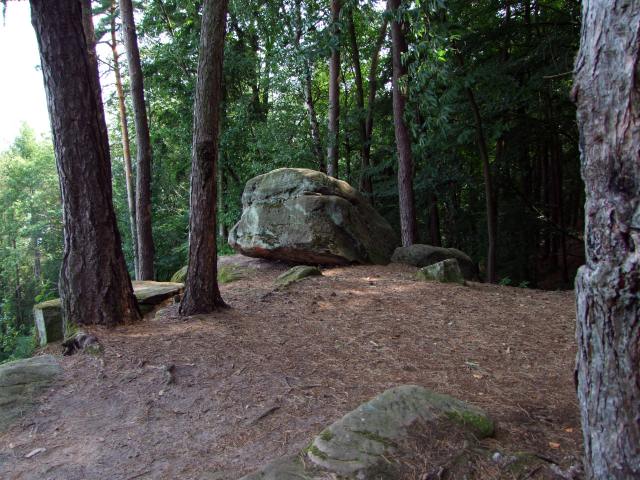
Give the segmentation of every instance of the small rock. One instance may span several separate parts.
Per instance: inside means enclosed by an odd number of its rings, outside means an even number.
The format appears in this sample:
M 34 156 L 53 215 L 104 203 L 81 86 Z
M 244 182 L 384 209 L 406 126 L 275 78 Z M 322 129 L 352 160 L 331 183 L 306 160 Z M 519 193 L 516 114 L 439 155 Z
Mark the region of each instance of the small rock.
M 459 267 L 458 261 L 454 259 L 447 259 L 429 266 L 421 268 L 416 274 L 416 279 L 423 281 L 437 281 L 443 283 L 453 283 L 464 284 L 465 282 Z

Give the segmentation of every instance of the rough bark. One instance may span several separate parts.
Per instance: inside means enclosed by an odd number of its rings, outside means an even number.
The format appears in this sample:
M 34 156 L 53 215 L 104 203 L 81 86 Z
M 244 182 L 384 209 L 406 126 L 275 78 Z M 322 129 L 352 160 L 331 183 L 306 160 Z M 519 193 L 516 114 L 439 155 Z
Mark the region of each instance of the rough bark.
M 329 63 L 329 107 L 327 140 L 328 138 L 327 159 L 327 174 L 337 178 L 338 174 L 339 146 L 339 112 L 340 114 L 339 91 L 340 57 L 339 36 L 340 34 L 338 25 L 341 7 L 341 0 L 331 0 L 332 36 L 332 40 L 331 55 Z
M 407 50 L 407 45 L 405 37 L 405 23 L 397 21 L 397 11 L 400 6 L 401 0 L 388 0 L 388 10 L 393 13 L 394 19 L 391 24 L 393 76 L 392 88 L 393 92 L 393 108 L 394 126 L 398 160 L 398 185 L 401 229 L 401 238 L 403 246 L 411 246 L 416 240 L 416 223 L 413 184 L 413 163 L 409 131 L 404 118 L 404 114 L 406 107 L 407 69 L 402 62 L 402 56 Z
M 638 293 L 640 289 L 640 66 L 640 2 L 599 2 L 583 0 L 581 47 L 576 61 L 574 96 L 578 108 L 582 169 L 586 190 L 585 217 L 586 264 L 579 271 L 576 279 L 578 348 L 576 376 L 584 439 L 587 479 L 623 479 L 640 478 L 640 314 Z
M 222 98 L 222 75 L 225 28 L 228 0 L 205 0 L 203 8 L 202 26 L 199 50 L 199 59 L 194 110 L 194 131 L 193 136 L 189 236 L 189 257 L 185 295 L 180 307 L 180 314 L 187 315 L 209 313 L 225 305 L 220 294 L 217 279 L 216 225 L 216 167 L 218 156 L 218 140 L 220 112 L 220 106 Z
M 133 181 L 128 124 L 126 113 L 125 99 L 119 60 L 119 54 L 117 50 L 116 23 L 116 5 L 115 0 L 113 0 L 111 7 L 111 20 L 110 27 L 111 41 L 110 46 L 112 51 L 116 90 L 117 94 L 122 147 L 123 149 L 123 159 L 127 196 L 134 262 L 135 278 L 140 278 L 139 269 L 138 246 L 136 216 L 135 191 Z
M 108 138 L 101 98 L 97 67 L 90 54 L 90 32 L 84 31 L 81 1 L 73 0 L 54 2 L 43 0 L 31 0 L 32 21 L 38 41 L 60 185 L 63 211 L 64 237 L 64 250 L 59 287 L 64 318 L 66 323 L 114 325 L 139 319 L 139 313 L 126 267 L 112 202 L 111 173 Z
M 152 154 L 145 100 L 143 78 L 133 12 L 132 0 L 120 0 L 120 7 L 123 30 L 123 36 L 127 57 L 131 87 L 132 104 L 134 113 L 134 121 L 136 132 L 136 213 L 138 242 L 139 280 L 154 280 L 154 255 L 155 251 L 152 233 L 151 210 L 151 168 Z
M 318 166 L 318 170 L 322 171 L 326 171 L 326 166 L 315 105 L 312 92 L 312 73 L 310 63 L 308 58 L 304 57 L 301 51 L 300 46 L 302 35 L 303 24 L 301 12 L 301 0 L 296 0 L 295 4 L 296 26 L 295 43 L 298 54 L 302 56 L 303 78 L 302 80 L 305 105 L 307 112 L 311 133 L 313 152 Z

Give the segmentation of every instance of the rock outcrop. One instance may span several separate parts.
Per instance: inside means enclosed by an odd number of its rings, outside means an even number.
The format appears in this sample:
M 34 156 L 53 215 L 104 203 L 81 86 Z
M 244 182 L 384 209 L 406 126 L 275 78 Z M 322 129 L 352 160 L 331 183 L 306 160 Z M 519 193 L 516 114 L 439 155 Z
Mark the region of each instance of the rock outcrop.
M 461 271 L 466 280 L 479 280 L 479 272 L 478 267 L 466 253 L 454 248 L 437 247 L 423 244 L 415 244 L 408 247 L 399 247 L 395 249 L 391 261 L 395 263 L 402 263 L 412 265 L 418 267 L 425 267 L 447 259 L 453 259 L 457 260 Z
M 360 406 L 321 432 L 302 453 L 274 461 L 255 473 L 245 476 L 242 480 L 271 480 L 341 478 L 347 480 L 372 480 L 382 478 L 397 478 L 389 461 L 398 451 L 409 433 L 411 427 L 417 424 L 430 426 L 431 430 L 443 429 L 444 436 L 449 429 L 461 429 L 468 432 L 470 442 L 492 435 L 494 430 L 493 421 L 481 410 L 449 396 L 438 394 L 425 388 L 413 385 L 405 385 L 390 389 Z
M 389 262 L 394 249 L 399 243 L 397 236 L 386 220 L 374 210 L 364 197 L 348 184 L 317 171 L 305 169 L 281 168 L 247 181 L 242 198 L 243 206 L 242 217 L 229 233 L 229 245 L 244 255 L 308 264 L 342 264 L 361 263 L 385 264 Z
M 284 287 L 289 285 L 302 279 L 312 276 L 322 276 L 322 272 L 316 267 L 303 265 L 299 265 L 291 268 L 277 277 L 276 282 L 275 280 L 276 285 Z
M 422 268 L 416 272 L 416 279 L 424 281 L 435 281 L 443 283 L 455 283 L 464 284 L 465 281 L 457 260 L 453 259 L 447 259 Z
M 62 369 L 57 360 L 51 355 L 44 355 L 15 361 L 0 365 L 0 432 L 4 431 L 13 422 L 25 414 L 36 405 L 39 397 L 45 390 L 51 386 L 58 376 L 62 373 Z
M 63 323 L 60 298 L 38 303 L 34 307 L 34 318 L 38 334 L 39 342 L 41 346 L 54 341 L 62 340 L 68 332 Z M 133 281 L 132 285 L 140 310 L 144 314 L 150 311 L 158 304 L 181 293 L 185 285 L 181 283 L 146 281 Z

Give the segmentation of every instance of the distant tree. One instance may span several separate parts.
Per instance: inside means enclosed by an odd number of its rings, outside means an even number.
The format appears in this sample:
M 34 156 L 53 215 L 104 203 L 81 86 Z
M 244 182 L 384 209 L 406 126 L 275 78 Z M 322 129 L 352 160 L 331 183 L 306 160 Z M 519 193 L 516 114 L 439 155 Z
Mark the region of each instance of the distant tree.
M 596 2 L 584 1 L 582 35 L 575 71 L 574 97 L 577 103 L 582 155 L 582 173 L 586 188 L 585 224 L 586 265 L 580 268 L 576 279 L 578 352 L 577 359 L 577 389 L 581 412 L 586 458 L 586 471 L 588 479 L 625 479 L 640 478 L 640 303 L 639 298 L 640 282 L 640 79 L 637 74 L 640 61 L 640 2 Z
M 329 98 L 328 129 L 327 139 L 328 143 L 327 154 L 327 174 L 336 178 L 338 174 L 339 146 L 339 127 L 340 105 L 339 79 L 340 73 L 340 32 L 339 25 L 341 6 L 342 0 L 331 0 L 331 54 L 329 62 L 329 79 L 328 94 Z
M 32 21 L 38 42 L 53 138 L 62 199 L 64 231 L 64 252 L 59 284 L 64 320 L 80 324 L 100 324 L 110 326 L 139 319 L 140 315 L 126 267 L 112 202 L 111 170 L 107 132 L 101 98 L 95 52 L 91 52 L 93 32 L 83 28 L 83 10 L 89 7 L 89 1 L 66 0 L 55 2 L 43 0 L 31 0 Z
M 406 108 L 406 94 L 408 87 L 407 69 L 403 62 L 403 56 L 408 50 L 405 34 L 407 26 L 402 19 L 402 14 L 400 10 L 401 0 L 388 0 L 388 9 L 394 17 L 391 24 L 393 77 L 393 116 L 398 162 L 398 188 L 401 234 L 402 246 L 411 246 L 415 241 L 417 232 L 413 183 L 414 167 L 412 158 L 410 133 L 404 117 Z
M 197 80 L 195 93 L 189 228 L 189 258 L 185 293 L 180 308 L 180 314 L 187 315 L 209 313 L 225 305 L 220 294 L 217 279 L 216 216 L 216 172 L 219 147 L 220 111 L 222 96 L 222 86 L 224 42 L 228 0 L 204 0 Z
M 136 207 L 138 259 L 139 263 L 139 280 L 152 280 L 154 276 L 154 258 L 155 250 L 152 232 L 151 209 L 151 171 L 152 153 L 144 92 L 144 84 L 132 4 L 132 0 L 120 0 L 120 10 L 123 28 L 123 35 L 128 63 L 134 119 L 136 131 L 136 154 L 137 158 L 136 179 Z

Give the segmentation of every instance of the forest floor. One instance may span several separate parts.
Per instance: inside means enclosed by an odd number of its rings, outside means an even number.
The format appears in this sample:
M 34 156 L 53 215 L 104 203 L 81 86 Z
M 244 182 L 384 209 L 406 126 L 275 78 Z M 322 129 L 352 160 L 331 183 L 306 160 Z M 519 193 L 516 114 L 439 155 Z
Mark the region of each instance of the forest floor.
M 315 434 L 353 408 L 386 389 L 401 384 L 417 384 L 462 399 L 487 410 L 497 422 L 496 436 L 487 445 L 503 451 L 529 451 L 565 467 L 579 462 L 581 441 L 578 410 L 574 390 L 574 300 L 572 292 L 553 292 L 471 283 L 467 286 L 414 282 L 415 268 L 401 265 L 326 268 L 322 277 L 309 278 L 278 291 L 272 282 L 287 266 L 252 260 L 243 262 L 250 271 L 246 277 L 222 286 L 223 296 L 232 308 L 211 315 L 179 318 L 176 306 L 168 306 L 137 324 L 109 330 L 93 329 L 105 348 L 102 357 L 83 354 L 60 358 L 65 371 L 62 383 L 47 393 L 41 406 L 0 436 L 0 479 L 236 479 L 278 457 L 304 448 Z M 28 459 L 25 455 L 38 447 L 47 450 Z M 57 345 L 44 349 L 60 353 Z

